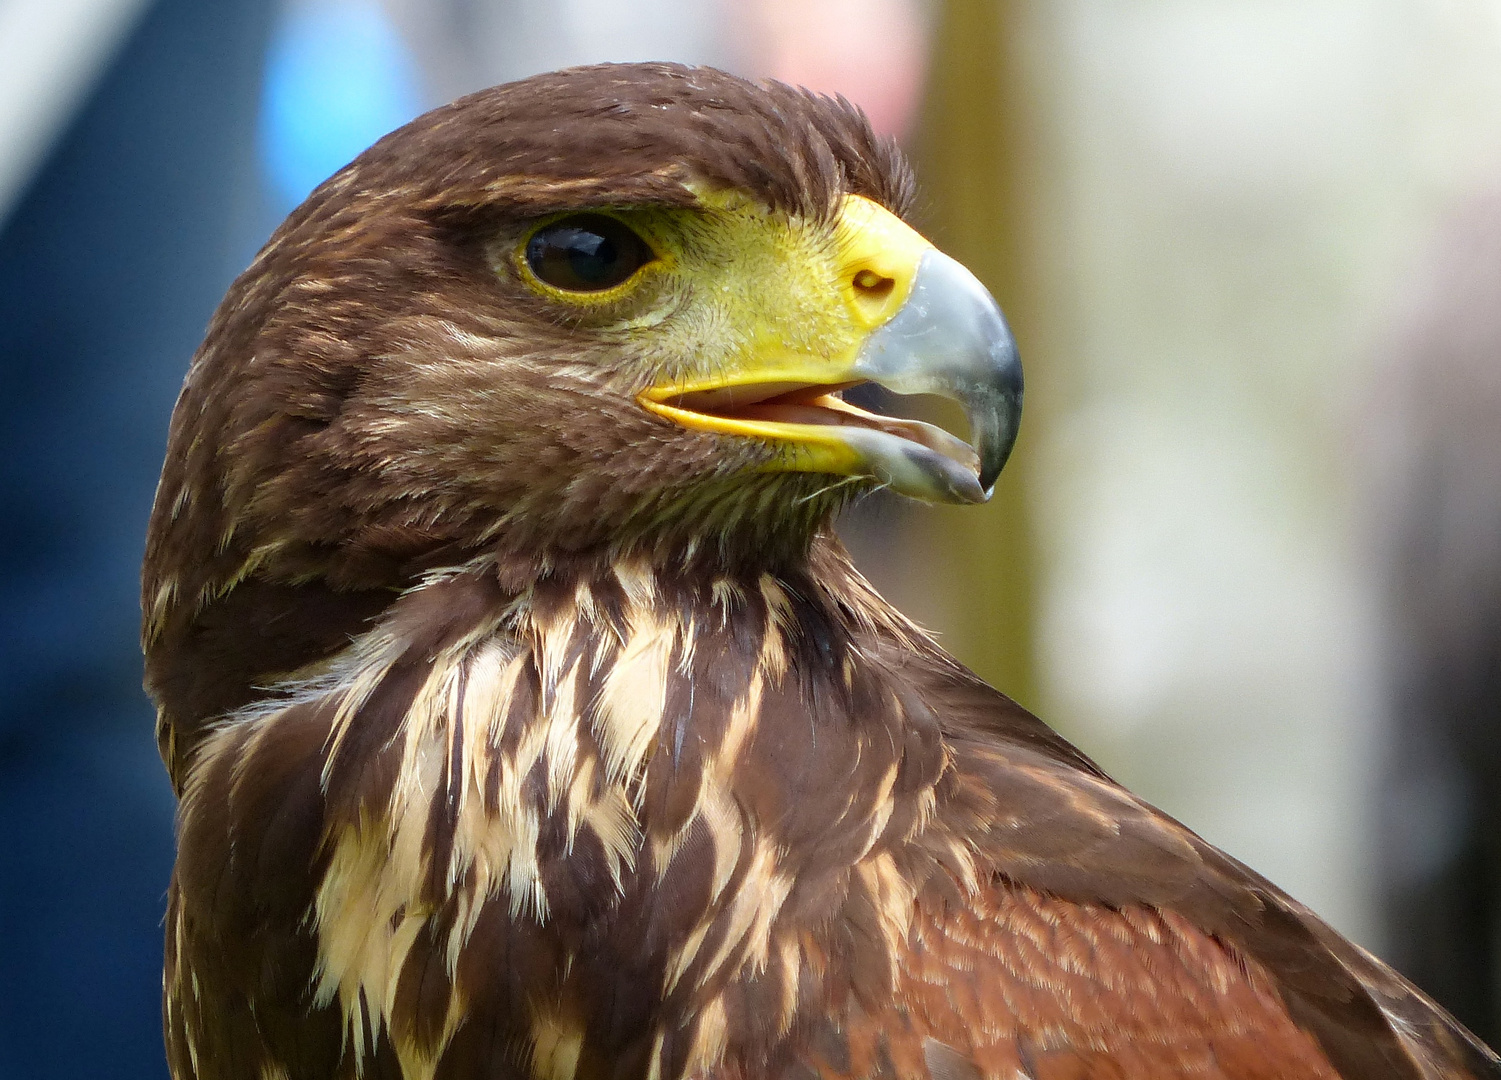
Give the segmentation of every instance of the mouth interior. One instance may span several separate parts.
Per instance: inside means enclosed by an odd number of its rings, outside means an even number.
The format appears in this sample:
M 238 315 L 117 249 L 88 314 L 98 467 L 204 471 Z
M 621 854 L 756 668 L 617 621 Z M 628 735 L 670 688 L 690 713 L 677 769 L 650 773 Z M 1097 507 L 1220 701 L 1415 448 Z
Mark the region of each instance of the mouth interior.
M 789 424 L 864 428 L 919 445 L 961 463 L 978 472 L 979 460 L 974 448 L 945 429 L 929 423 L 870 412 L 843 400 L 842 392 L 868 383 L 852 382 L 835 385 L 779 382 L 715 388 L 678 395 L 663 402 L 673 407 L 725 419 Z

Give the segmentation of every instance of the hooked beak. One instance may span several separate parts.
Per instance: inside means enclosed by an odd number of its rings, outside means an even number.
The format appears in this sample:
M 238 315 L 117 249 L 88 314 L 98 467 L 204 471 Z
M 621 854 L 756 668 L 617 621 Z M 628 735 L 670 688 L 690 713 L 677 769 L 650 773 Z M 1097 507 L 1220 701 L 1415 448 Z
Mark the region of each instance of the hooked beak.
M 986 501 L 1016 441 L 1024 384 L 1016 345 L 998 305 L 975 276 L 876 203 L 850 195 L 836 228 L 839 259 L 837 285 L 859 330 L 854 346 L 835 358 L 777 355 L 710 379 L 649 389 L 638 396 L 643 407 L 686 428 L 768 440 L 780 451 L 764 468 L 866 477 L 905 495 L 932 502 L 975 503 Z M 840 391 L 867 381 L 899 394 L 932 394 L 959 402 L 969 420 L 970 444 L 931 424 L 874 414 L 841 400 Z
M 899 394 L 932 394 L 956 400 L 964 409 L 970 426 L 971 444 L 979 459 L 976 474 L 955 481 L 955 489 L 964 493 L 961 501 L 976 502 L 987 500 L 1015 442 L 1020 420 L 1023 391 L 1022 369 L 1015 342 L 998 305 L 975 276 L 955 260 L 933 248 L 923 255 L 908 299 L 894 317 L 872 334 L 859 351 L 853 370 L 870 381 Z

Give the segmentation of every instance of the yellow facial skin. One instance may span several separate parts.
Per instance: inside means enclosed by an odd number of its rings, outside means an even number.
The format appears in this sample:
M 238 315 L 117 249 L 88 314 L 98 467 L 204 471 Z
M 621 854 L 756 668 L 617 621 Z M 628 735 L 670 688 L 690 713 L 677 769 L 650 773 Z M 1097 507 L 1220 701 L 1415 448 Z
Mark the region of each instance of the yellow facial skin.
M 713 392 L 715 404 L 733 408 L 736 387 L 756 388 L 755 397 L 782 383 L 788 390 L 812 384 L 835 390 L 854 381 L 851 370 L 856 354 L 870 332 L 888 321 L 907 302 L 922 254 L 933 245 L 889 211 L 863 196 L 847 196 L 829 234 L 799 235 L 794 231 L 782 239 L 792 251 L 766 251 L 773 263 L 753 294 L 742 294 L 741 312 L 749 316 L 739 357 L 719 371 L 653 387 L 638 397 L 644 407 L 687 428 L 777 441 L 785 451 L 765 469 L 858 475 L 862 454 L 840 437 L 840 427 L 727 417 L 675 406 L 670 402 L 685 395 Z M 826 395 L 813 400 L 818 406 L 861 416 L 862 411 Z M 766 286 L 782 280 L 781 288 Z
M 974 452 L 958 439 L 926 425 L 874 416 L 833 396 L 842 388 L 874 378 L 867 371 L 872 340 L 909 304 L 923 267 L 944 259 L 925 238 L 877 203 L 859 195 L 845 196 L 831 222 L 796 219 L 733 192 L 700 192 L 697 209 L 642 207 L 607 211 L 643 238 L 657 256 L 620 285 L 602 291 L 569 293 L 536 280 L 524 264 L 525 238 L 515 254 L 521 278 L 618 342 L 630 362 L 617 373 L 622 379 L 647 377 L 647 389 L 633 391 L 642 408 L 683 428 L 756 441 L 775 450 L 759 457 L 758 471 L 794 471 L 870 478 L 917 497 L 945 501 L 979 501 L 986 493 L 966 476 L 980 472 Z

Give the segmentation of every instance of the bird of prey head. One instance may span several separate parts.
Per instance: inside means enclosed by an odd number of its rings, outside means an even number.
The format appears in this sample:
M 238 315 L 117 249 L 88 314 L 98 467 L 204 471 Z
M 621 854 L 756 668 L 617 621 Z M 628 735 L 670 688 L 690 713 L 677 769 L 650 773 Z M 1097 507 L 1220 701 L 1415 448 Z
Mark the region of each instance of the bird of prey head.
M 1010 450 L 1020 405 L 1020 369 L 1000 311 L 976 280 L 902 221 L 912 190 L 906 166 L 853 110 L 787 87 L 758 88 L 714 74 L 664 68 L 604 68 L 537 78 L 470 97 L 388 137 L 323 187 L 286 223 L 224 306 L 186 391 L 162 501 L 183 504 L 152 535 L 208 554 L 217 545 L 242 562 L 213 576 L 318 574 L 351 585 L 440 545 L 496 545 L 541 556 L 634 545 L 763 557 L 797 551 L 834 506 L 875 483 L 930 500 L 981 501 Z M 840 390 L 869 380 L 901 393 L 946 393 L 966 405 L 979 452 L 939 428 L 870 414 L 840 400 Z M 167 578 L 147 601 L 156 619 L 226 582 Z M 192 504 L 197 486 L 222 492 L 212 508 Z
M 1022 394 L 1017 354 L 999 309 L 973 276 L 904 223 L 914 186 L 902 158 L 846 102 L 674 65 L 616 65 L 549 74 L 470 96 L 390 134 L 323 185 L 279 229 L 215 314 L 176 407 L 142 575 L 147 685 L 158 705 L 161 748 L 180 796 L 179 856 L 169 900 L 164 1002 L 169 1060 L 176 1080 L 821 1077 L 1407 1077 L 1494 1076 L 1495 1058 L 1421 995 L 1260 878 L 1119 788 L 1049 729 L 966 671 L 864 584 L 825 527 L 850 497 L 879 486 L 931 501 L 983 501 L 1014 441 Z M 971 437 L 857 408 L 840 393 L 861 383 L 958 401 Z

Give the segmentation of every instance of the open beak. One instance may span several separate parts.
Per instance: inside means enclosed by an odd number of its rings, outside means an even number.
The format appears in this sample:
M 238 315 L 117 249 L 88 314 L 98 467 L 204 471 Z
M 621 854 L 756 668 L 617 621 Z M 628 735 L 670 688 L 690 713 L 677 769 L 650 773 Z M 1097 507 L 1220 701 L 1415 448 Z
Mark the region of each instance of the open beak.
M 780 353 L 710 379 L 651 388 L 638 397 L 644 408 L 688 428 L 768 440 L 780 451 L 766 468 L 866 477 L 905 495 L 933 502 L 974 503 L 986 501 L 1016 439 L 1024 386 L 1016 345 L 998 305 L 976 277 L 875 202 L 850 195 L 836 225 L 837 270 L 835 287 L 856 330 L 854 344 L 840 355 L 798 357 Z M 899 394 L 931 394 L 958 401 L 969 419 L 970 444 L 931 424 L 874 414 L 841 400 L 840 391 L 867 381 Z

